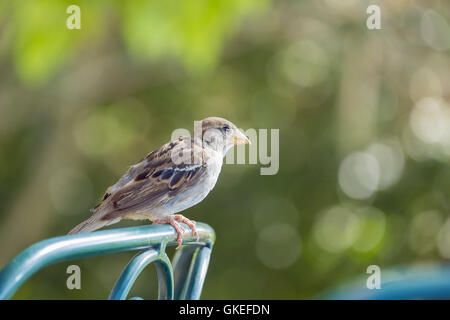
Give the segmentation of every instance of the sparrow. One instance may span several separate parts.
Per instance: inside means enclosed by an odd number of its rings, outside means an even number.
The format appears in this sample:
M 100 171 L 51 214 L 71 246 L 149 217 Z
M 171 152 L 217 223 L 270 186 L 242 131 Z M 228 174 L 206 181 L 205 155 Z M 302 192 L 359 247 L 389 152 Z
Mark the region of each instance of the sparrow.
M 209 117 L 202 120 L 193 138 L 188 136 L 180 137 L 163 145 L 143 158 L 140 162 L 131 166 L 127 172 L 113 185 L 107 189 L 100 203 L 92 209 L 92 216 L 72 229 L 68 234 L 90 232 L 118 222 L 122 219 L 149 220 L 154 224 L 170 224 L 177 232 L 178 249 L 182 244 L 182 235 L 185 230 L 178 222 L 184 223 L 190 227 L 194 236 L 198 238 L 198 233 L 195 226 L 195 221 L 190 220 L 179 213 L 201 202 L 215 186 L 222 167 L 223 159 L 228 150 L 236 145 L 249 144 L 250 140 L 231 122 L 225 119 L 217 117 Z

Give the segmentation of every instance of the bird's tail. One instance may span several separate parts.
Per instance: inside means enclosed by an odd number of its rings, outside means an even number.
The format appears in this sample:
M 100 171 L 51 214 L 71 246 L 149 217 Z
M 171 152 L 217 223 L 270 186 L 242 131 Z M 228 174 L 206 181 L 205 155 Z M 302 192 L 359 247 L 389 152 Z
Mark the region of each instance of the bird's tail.
M 93 214 L 90 218 L 81 223 L 71 230 L 68 234 L 72 234 L 83 233 L 94 231 L 103 227 L 110 224 L 118 222 L 121 219 L 110 221 L 112 220 L 102 220 L 97 214 Z

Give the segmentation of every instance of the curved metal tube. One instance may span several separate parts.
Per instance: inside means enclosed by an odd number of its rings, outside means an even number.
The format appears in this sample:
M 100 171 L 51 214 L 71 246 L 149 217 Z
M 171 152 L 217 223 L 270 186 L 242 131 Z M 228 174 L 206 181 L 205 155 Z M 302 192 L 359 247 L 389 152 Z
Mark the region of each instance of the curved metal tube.
M 196 300 L 200 298 L 201 293 L 204 282 L 206 275 L 210 257 L 211 253 L 211 248 L 205 246 L 198 249 L 193 258 L 189 272 L 189 281 L 187 284 L 187 289 L 185 293 L 184 299 L 191 300 Z
M 162 241 L 171 246 L 177 245 L 176 240 L 177 234 L 171 226 L 158 224 L 136 227 L 96 231 L 90 233 L 62 236 L 49 239 L 34 244 L 19 254 L 0 271 L 0 299 L 9 299 L 20 286 L 33 274 L 46 266 L 63 261 L 91 256 L 108 254 L 126 251 L 146 249 L 152 247 L 159 247 Z M 204 246 L 212 246 L 215 240 L 214 230 L 206 224 L 198 222 L 197 229 L 199 236 L 198 244 L 190 232 L 183 235 L 183 243 L 187 245 Z M 183 225 L 184 229 L 189 230 L 189 226 Z
M 206 275 L 212 248 L 207 246 L 201 247 L 191 247 L 187 246 L 177 253 L 172 261 L 175 269 L 174 275 L 175 281 L 175 299 L 184 300 L 194 300 L 199 299 Z
M 161 299 L 172 300 L 173 298 L 174 287 L 172 267 L 169 259 L 163 248 L 157 249 L 150 248 L 148 250 L 138 253 L 129 263 L 126 267 L 117 281 L 108 299 L 117 300 L 125 300 L 134 283 L 144 268 L 150 263 L 155 262 L 158 275 L 158 298 Z
M 165 252 L 164 252 L 156 262 L 155 264 L 156 266 L 158 277 L 158 300 L 174 300 L 174 280 L 172 266 L 169 258 Z
M 190 274 L 191 267 L 190 267 L 194 257 L 194 255 L 198 248 L 193 246 L 184 246 L 179 249 L 176 253 L 172 261 L 172 264 L 174 268 L 175 297 L 176 300 L 181 300 L 185 299 L 187 287 L 191 279 Z

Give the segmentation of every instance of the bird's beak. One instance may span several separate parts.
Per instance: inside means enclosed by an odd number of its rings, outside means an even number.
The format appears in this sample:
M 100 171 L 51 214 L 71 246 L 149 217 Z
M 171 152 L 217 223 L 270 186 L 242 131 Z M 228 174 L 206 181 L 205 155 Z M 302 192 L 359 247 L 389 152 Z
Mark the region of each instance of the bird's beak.
M 250 144 L 252 144 L 251 143 L 247 136 L 240 131 L 241 130 L 237 130 L 236 134 L 232 137 L 234 146 L 235 145 Z

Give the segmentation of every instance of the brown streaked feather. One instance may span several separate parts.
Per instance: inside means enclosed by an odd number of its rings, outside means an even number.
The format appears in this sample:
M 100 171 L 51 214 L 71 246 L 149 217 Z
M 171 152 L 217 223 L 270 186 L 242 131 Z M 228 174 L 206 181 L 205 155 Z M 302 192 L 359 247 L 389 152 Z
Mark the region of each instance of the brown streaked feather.
M 206 164 L 205 166 L 206 155 L 203 149 L 198 146 L 199 143 L 188 137 L 183 137 L 166 144 L 146 156 L 137 164 L 131 167 L 125 175 L 114 185 L 108 189 L 101 203 L 96 207 L 95 212 L 101 215 L 100 220 L 107 220 L 114 219 L 124 216 L 128 213 L 133 212 L 137 212 L 145 208 L 146 212 L 153 207 L 159 207 L 198 182 L 206 174 Z M 191 163 L 185 163 L 175 164 L 172 160 L 172 152 L 177 148 L 181 148 L 185 152 L 197 152 L 197 159 L 200 159 L 200 163 L 194 164 L 194 157 L 191 157 Z

